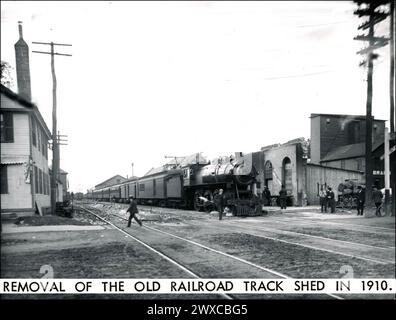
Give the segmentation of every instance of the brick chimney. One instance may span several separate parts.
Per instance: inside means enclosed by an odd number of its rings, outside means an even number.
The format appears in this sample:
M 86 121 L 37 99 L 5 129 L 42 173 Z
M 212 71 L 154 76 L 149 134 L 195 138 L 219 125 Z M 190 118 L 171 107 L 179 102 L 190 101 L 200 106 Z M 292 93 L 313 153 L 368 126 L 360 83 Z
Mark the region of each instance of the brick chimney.
M 18 22 L 19 34 L 19 39 L 14 46 L 15 47 L 16 65 L 17 78 L 18 92 L 22 97 L 31 102 L 31 85 L 30 78 L 29 55 L 29 48 L 27 44 L 23 39 L 22 28 L 22 22 L 20 21 Z

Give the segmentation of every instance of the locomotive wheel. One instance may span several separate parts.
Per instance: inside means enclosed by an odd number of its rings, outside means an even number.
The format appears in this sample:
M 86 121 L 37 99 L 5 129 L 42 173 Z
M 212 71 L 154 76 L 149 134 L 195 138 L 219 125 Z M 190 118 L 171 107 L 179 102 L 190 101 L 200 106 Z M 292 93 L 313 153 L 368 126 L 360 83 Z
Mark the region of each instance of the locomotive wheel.
M 199 190 L 194 193 L 194 210 L 197 211 L 201 211 L 204 206 L 204 201 L 199 198 L 203 196 L 203 192 Z
M 204 197 L 210 201 L 213 201 L 213 195 L 211 191 L 210 190 L 206 190 L 203 195 L 203 197 Z M 213 203 L 206 203 L 205 202 L 204 207 L 205 212 L 210 212 L 211 210 L 212 212 L 213 206 L 214 208 Z

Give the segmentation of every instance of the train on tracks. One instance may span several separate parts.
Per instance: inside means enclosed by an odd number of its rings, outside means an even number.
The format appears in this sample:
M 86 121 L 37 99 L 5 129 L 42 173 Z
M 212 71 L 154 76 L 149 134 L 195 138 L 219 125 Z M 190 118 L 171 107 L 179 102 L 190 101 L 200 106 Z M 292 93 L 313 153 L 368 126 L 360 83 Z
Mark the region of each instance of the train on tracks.
M 202 157 L 199 153 L 173 161 L 159 168 L 150 170 L 145 176 L 118 184 L 90 191 L 85 195 L 89 199 L 100 201 L 111 201 L 125 203 L 129 202 L 129 197 L 133 196 L 139 204 L 167 207 L 193 209 L 208 212 L 214 209 L 213 201 L 216 190 L 223 189 L 224 193 L 224 206 L 234 215 L 261 215 L 262 205 L 256 194 L 258 173 L 253 164 L 253 154 L 243 154 L 239 152 L 232 156 L 218 158 L 211 162 Z

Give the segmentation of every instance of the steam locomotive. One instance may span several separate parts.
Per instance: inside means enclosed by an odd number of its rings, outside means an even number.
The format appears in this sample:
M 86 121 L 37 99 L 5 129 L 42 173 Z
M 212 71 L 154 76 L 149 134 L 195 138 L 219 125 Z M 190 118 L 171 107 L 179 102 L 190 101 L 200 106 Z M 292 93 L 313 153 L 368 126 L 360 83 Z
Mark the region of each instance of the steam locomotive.
M 209 212 L 215 208 L 213 202 L 215 190 L 224 189 L 224 206 L 235 215 L 261 215 L 261 203 L 256 194 L 257 184 L 256 178 L 258 173 L 253 164 L 253 154 L 244 155 L 239 152 L 233 156 L 216 158 L 213 162 L 208 161 L 198 153 L 181 159 L 177 159 L 159 168 L 151 170 L 143 177 L 100 189 L 93 190 L 87 194 L 87 198 L 99 201 L 110 201 L 127 203 L 130 196 L 134 197 L 139 204 L 147 204 L 164 207 L 183 208 Z

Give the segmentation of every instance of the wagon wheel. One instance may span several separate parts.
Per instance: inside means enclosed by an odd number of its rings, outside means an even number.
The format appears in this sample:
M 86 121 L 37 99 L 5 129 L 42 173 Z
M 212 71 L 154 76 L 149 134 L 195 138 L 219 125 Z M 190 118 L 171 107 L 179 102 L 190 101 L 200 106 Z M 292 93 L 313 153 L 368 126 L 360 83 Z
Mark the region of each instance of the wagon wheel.
M 352 208 L 352 197 L 350 196 L 346 196 L 345 198 L 344 196 L 343 204 L 343 208 L 350 209 Z
M 204 208 L 204 201 L 199 198 L 203 196 L 203 192 L 200 190 L 199 190 L 194 193 L 194 210 L 199 211 L 201 211 L 202 208 Z

